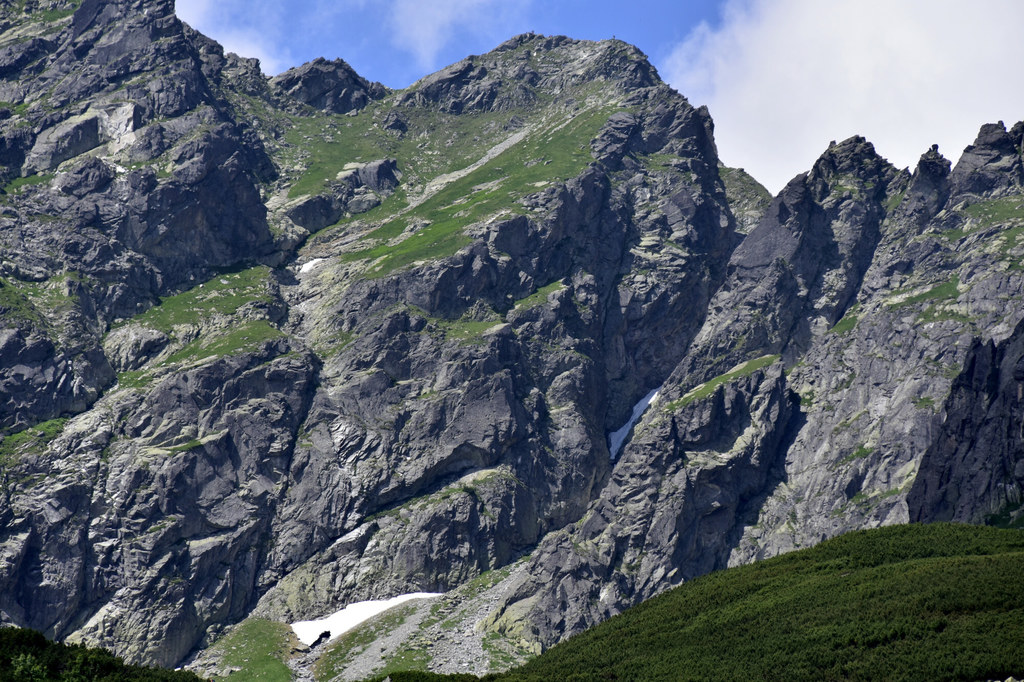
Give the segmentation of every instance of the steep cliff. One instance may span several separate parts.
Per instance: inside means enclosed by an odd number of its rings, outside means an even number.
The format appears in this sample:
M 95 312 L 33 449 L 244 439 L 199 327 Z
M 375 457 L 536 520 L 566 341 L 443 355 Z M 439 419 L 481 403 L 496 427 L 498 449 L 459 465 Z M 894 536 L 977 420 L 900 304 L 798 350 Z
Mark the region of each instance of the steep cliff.
M 548 645 L 693 575 L 807 546 L 852 529 L 912 521 L 956 520 L 1019 523 L 1022 446 L 1019 409 L 1019 325 L 1024 315 L 1017 234 L 1024 221 L 1024 191 L 1019 179 L 1022 124 L 1008 133 L 1002 125 L 985 127 L 954 169 L 933 150 L 925 154 L 914 173 L 898 172 L 857 137 L 828 149 L 809 174 L 793 179 L 731 257 L 725 282 L 712 299 L 704 326 L 634 433 L 611 480 L 576 528 L 543 541 L 497 621 L 498 628 Z M 778 367 L 775 402 L 767 401 L 757 381 L 769 367 Z M 749 409 L 776 410 L 760 424 Z M 724 480 L 706 478 L 721 470 Z
M 815 543 L 851 529 L 916 520 L 1019 523 L 1021 491 L 1021 230 L 1024 219 L 1023 126 L 987 125 L 955 167 L 931 149 L 912 173 L 896 170 L 860 137 L 835 145 L 773 200 L 744 172 L 719 163 L 709 114 L 666 86 L 643 55 L 625 43 L 523 35 L 395 92 L 366 81 L 342 61 L 317 60 L 272 79 L 178 21 L 170 1 L 52 0 L 5 7 L 0 25 L 0 199 L 0 436 L 0 616 L 58 638 L 106 645 L 132 661 L 174 665 L 209 648 L 198 664 L 217 667 L 216 642 L 226 629 L 249 617 L 289 622 L 320 617 L 354 601 L 425 591 L 449 594 L 402 646 L 440 670 L 456 665 L 454 650 L 476 670 L 505 665 L 693 576 Z

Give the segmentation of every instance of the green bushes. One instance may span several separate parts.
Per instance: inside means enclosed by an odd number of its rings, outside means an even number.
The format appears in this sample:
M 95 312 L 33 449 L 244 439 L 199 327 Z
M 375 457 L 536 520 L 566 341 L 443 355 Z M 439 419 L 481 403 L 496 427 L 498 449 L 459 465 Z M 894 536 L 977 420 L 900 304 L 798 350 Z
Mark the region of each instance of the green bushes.
M 851 533 L 810 548 L 765 561 L 704 576 L 654 598 L 559 645 L 515 670 L 482 678 L 489 681 L 624 680 L 966 680 L 1007 679 L 1024 671 L 1024 531 L 947 524 L 898 526 Z M 391 677 L 397 680 L 473 679 L 417 674 L 421 677 Z
M 1004 679 L 1024 672 L 1024 558 L 1024 532 L 942 524 L 927 526 L 901 526 L 851 533 L 813 548 L 758 563 L 708 575 L 653 599 L 547 651 L 544 655 L 505 675 L 486 678 L 505 680 L 712 680 L 735 679 L 801 680 L 959 680 Z
M 392 682 L 436 682 L 440 681 L 459 682 L 476 682 L 480 679 L 473 675 L 465 674 L 442 675 L 428 672 L 412 671 L 399 671 L 373 678 L 373 682 L 383 682 L 383 680 L 389 680 Z
M 51 642 L 41 634 L 31 630 L 15 628 L 0 628 L 0 680 L 15 682 L 45 682 L 54 681 L 81 682 L 92 681 L 115 682 L 123 680 L 150 682 L 197 682 L 201 679 L 188 672 L 125 665 L 123 661 L 106 650 Z

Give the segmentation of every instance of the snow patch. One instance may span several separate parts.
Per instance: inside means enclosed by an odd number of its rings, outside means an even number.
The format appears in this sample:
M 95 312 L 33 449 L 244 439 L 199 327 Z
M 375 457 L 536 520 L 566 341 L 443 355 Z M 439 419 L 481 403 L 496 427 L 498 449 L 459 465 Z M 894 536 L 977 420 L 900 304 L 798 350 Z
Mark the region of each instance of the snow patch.
M 612 461 L 616 459 L 625 443 L 626 439 L 634 426 L 639 420 L 649 406 L 657 401 L 658 395 L 661 387 L 653 390 L 649 393 L 634 406 L 630 419 L 619 429 L 609 435 L 609 449 Z
M 299 640 L 308 646 L 313 644 L 323 632 L 329 631 L 331 640 L 352 629 L 376 615 L 407 601 L 440 597 L 442 593 L 411 593 L 384 600 L 376 600 L 360 602 L 350 604 L 338 612 L 319 620 L 294 622 L 291 626 Z
M 317 265 L 325 260 L 324 258 L 315 258 L 303 264 L 300 268 L 299 273 L 304 274 L 313 270 Z

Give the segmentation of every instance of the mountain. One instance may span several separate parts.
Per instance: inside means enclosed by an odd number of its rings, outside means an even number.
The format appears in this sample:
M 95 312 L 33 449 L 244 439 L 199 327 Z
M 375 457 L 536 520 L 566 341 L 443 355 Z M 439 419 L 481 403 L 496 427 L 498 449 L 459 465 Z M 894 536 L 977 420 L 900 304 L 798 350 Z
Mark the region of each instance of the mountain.
M 177 20 L 171 0 L 31 0 L 4 6 L 0 18 L 0 397 L 0 620 L 64 640 L 105 646 L 130 662 L 226 671 L 225 643 L 256 630 L 272 652 L 291 651 L 285 623 L 324 617 L 349 603 L 421 592 L 446 593 L 440 600 L 409 604 L 389 649 L 332 643 L 294 652 L 291 665 L 357 677 L 401 659 L 442 671 L 503 669 L 666 589 L 714 570 L 769 557 L 858 529 L 920 520 L 1021 525 L 1024 250 L 1024 125 L 986 124 L 955 166 L 931 149 L 912 172 L 894 168 L 861 137 L 834 144 L 774 199 L 749 175 L 718 160 L 710 115 L 664 84 L 641 52 L 619 41 L 592 42 L 525 34 L 395 92 L 364 79 L 343 61 L 317 60 L 272 78 Z
M 725 570 L 691 581 L 632 608 L 510 671 L 484 676 L 484 680 L 710 680 L 754 677 L 793 680 L 847 679 L 950 680 L 1009 679 L 1024 666 L 1022 619 L 1024 593 L 1017 584 L 1024 563 L 1024 531 L 946 524 L 914 524 L 859 531 L 768 560 Z M 51 643 L 40 634 L 11 628 L 0 629 L 0 669 L 16 675 L 33 665 L 48 669 L 50 679 L 60 679 L 60 671 L 77 670 L 91 678 L 122 669 L 124 679 L 198 679 L 189 673 L 141 669 L 127 670 L 107 652 Z M 275 628 L 240 628 L 231 635 L 233 661 L 257 679 L 287 679 L 288 667 L 258 654 L 253 645 Z M 434 680 L 476 681 L 482 678 L 465 674 L 439 675 L 424 672 L 396 670 L 372 679 L 411 682 Z M 390 614 L 373 623 L 380 627 Z

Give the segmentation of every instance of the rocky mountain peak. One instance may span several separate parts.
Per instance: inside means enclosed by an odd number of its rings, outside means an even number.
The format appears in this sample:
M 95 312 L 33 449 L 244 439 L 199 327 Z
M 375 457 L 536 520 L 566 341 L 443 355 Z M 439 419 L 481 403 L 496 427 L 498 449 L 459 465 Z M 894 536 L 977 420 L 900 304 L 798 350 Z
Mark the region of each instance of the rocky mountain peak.
M 622 93 L 662 84 L 655 69 L 638 49 L 621 41 L 607 40 L 598 42 L 573 40 L 564 36 L 548 37 L 528 32 L 509 40 L 487 54 L 469 57 L 415 83 L 399 98 L 399 104 L 407 106 L 428 104 L 453 113 L 483 110 L 510 110 L 535 100 L 537 91 L 557 92 L 595 81 L 606 82 L 612 90 Z
M 752 231 L 735 255 L 737 264 L 764 265 L 773 257 L 781 257 L 788 260 L 796 254 L 783 247 L 780 252 L 781 241 L 773 248 L 765 248 L 757 245 L 764 240 L 773 243 L 785 233 L 795 233 L 797 240 L 805 238 L 815 240 L 824 235 L 807 234 L 807 231 L 825 230 L 831 232 L 834 227 L 830 219 L 847 209 L 850 203 L 876 203 L 879 195 L 884 196 L 886 187 L 896 175 L 896 169 L 876 152 L 874 146 L 861 136 L 854 136 L 839 143 L 832 142 L 814 164 L 809 173 L 795 177 L 780 193 L 772 203 L 760 225 Z M 793 242 L 793 248 L 797 248 L 797 242 Z
M 967 147 L 951 173 L 950 182 L 954 194 L 988 195 L 995 196 L 1011 193 L 1018 193 L 1024 185 L 1024 163 L 1022 159 L 1022 147 L 1024 135 L 1024 122 L 1017 123 L 1009 132 L 1001 121 L 994 124 L 986 124 L 982 126 L 974 143 Z
M 833 142 L 815 162 L 808 177 L 807 184 L 816 190 L 821 200 L 835 191 L 839 197 L 846 191 L 854 193 L 882 185 L 894 174 L 895 168 L 886 160 L 877 153 L 872 143 L 861 136 L 853 136 L 837 144 Z
M 270 81 L 271 87 L 307 105 L 332 113 L 343 114 L 364 108 L 371 100 L 379 99 L 387 93 L 387 89 L 379 83 L 371 83 L 359 75 L 344 60 L 338 59 L 331 61 L 322 58 L 318 58 L 301 66 L 289 70 L 277 76 Z
M 924 182 L 930 184 L 934 184 L 943 180 L 948 177 L 952 166 L 951 162 L 940 153 L 938 149 L 938 145 L 932 145 L 932 147 L 921 156 L 913 174 L 912 185 L 919 182 Z
M 532 32 L 528 32 L 516 35 L 495 47 L 491 52 L 505 52 L 515 50 L 526 43 L 538 40 L 549 41 L 554 45 L 558 42 L 570 41 L 569 37 L 560 36 L 549 39 L 542 35 Z
M 911 177 L 904 200 L 898 209 L 919 224 L 926 222 L 936 215 L 946 203 L 950 194 L 949 178 L 951 170 L 951 162 L 939 153 L 937 144 L 922 155 Z

